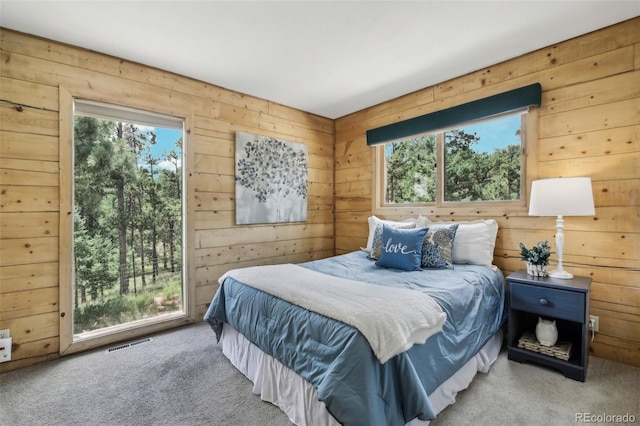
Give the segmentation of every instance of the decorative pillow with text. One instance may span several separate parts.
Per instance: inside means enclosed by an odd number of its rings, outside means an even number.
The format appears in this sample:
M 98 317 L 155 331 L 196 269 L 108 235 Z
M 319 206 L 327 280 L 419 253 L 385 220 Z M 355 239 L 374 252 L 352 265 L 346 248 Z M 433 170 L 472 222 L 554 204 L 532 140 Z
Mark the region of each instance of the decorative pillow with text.
M 383 224 L 387 224 L 394 227 L 403 228 L 407 229 L 410 228 L 416 228 L 416 222 L 412 220 L 408 221 L 400 221 L 384 220 L 379 218 L 375 216 L 370 216 L 368 219 L 369 233 L 367 243 L 367 247 L 362 250 L 372 253 L 373 247 L 373 243 L 377 229 L 381 233 Z M 371 258 L 377 259 L 379 256 L 379 250 L 377 257 L 369 256 Z
M 395 228 L 389 225 L 383 224 L 382 231 L 382 242 L 380 256 L 376 263 L 380 267 L 393 268 L 410 271 L 420 270 L 422 254 L 422 249 L 428 228 L 408 229 Z

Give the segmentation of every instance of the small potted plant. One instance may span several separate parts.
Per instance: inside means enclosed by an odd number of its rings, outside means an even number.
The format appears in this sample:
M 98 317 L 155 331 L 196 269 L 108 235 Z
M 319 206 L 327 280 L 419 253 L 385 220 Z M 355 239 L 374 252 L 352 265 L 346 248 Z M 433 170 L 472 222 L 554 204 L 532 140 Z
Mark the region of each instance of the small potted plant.
M 541 241 L 531 248 L 527 248 L 523 243 L 519 243 L 521 259 L 522 260 L 527 262 L 527 273 L 530 275 L 540 277 L 545 277 L 548 275 L 547 271 L 547 267 L 549 263 L 549 259 L 551 252 L 551 248 L 548 241 Z

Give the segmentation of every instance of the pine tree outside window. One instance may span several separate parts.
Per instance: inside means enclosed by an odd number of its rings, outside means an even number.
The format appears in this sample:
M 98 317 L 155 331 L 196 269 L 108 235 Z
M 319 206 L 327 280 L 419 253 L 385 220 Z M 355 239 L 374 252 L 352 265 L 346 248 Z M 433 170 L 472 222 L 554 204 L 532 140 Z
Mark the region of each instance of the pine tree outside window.
M 524 128 L 527 114 L 513 113 L 461 125 L 453 129 L 416 136 L 384 144 L 377 148 L 382 161 L 378 161 L 379 189 L 379 207 L 438 206 L 469 204 L 523 202 L 525 198 L 523 188 L 525 173 L 524 148 L 526 144 Z
M 73 216 L 73 340 L 88 338 L 114 327 L 184 311 L 183 187 L 182 162 L 183 123 L 180 119 L 88 101 L 75 100 L 73 147 Z

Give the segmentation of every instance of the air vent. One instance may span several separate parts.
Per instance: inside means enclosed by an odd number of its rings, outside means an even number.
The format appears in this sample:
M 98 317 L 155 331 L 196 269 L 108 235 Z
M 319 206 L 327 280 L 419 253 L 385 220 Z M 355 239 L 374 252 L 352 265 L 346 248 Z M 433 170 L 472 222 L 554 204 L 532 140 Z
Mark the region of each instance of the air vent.
M 142 344 L 147 343 L 152 341 L 152 339 L 150 338 L 147 338 L 136 341 L 127 343 L 107 349 L 106 353 L 110 353 L 116 351 L 133 347 Z

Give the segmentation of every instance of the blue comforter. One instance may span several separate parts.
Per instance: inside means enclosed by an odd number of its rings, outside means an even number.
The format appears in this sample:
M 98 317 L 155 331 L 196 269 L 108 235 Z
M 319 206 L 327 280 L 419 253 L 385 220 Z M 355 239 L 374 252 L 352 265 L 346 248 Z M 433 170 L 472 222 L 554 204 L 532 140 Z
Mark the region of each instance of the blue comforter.
M 426 420 L 436 418 L 428 396 L 472 357 L 504 323 L 504 278 L 501 272 L 485 266 L 455 265 L 455 270 L 428 270 L 408 272 L 378 267 L 362 251 L 299 265 L 319 272 L 375 284 L 408 288 L 427 293 L 437 301 L 448 316 L 443 331 L 429 338 L 425 344 L 417 345 L 382 364 L 377 360 L 365 338 L 355 329 L 345 324 L 306 310 L 229 278 L 222 283 L 204 317 L 218 333 L 223 323 L 229 323 L 264 352 L 274 357 L 312 384 L 332 415 L 343 425 L 402 425 L 415 418 Z

